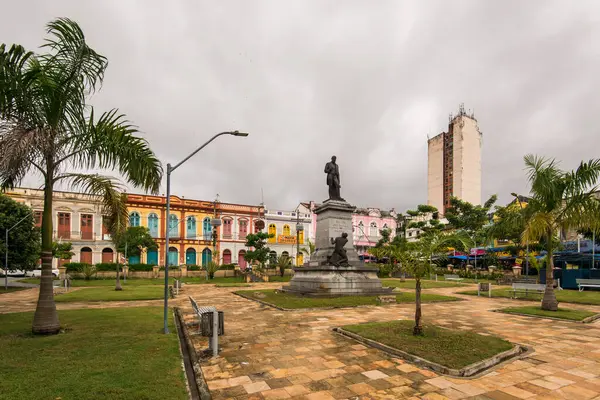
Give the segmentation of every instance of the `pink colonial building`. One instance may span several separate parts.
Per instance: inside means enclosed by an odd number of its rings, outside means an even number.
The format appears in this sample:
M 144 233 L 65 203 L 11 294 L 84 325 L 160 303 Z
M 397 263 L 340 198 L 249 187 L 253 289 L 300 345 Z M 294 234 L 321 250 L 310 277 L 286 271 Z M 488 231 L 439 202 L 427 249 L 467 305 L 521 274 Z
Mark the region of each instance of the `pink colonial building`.
M 396 219 L 397 215 L 394 209 L 387 211 L 382 210 L 378 208 L 357 208 L 353 216 L 353 235 L 354 245 L 359 255 L 367 254 L 368 249 L 375 246 L 381 238 L 380 230 L 385 229 L 389 229 L 391 233 L 390 237 L 394 237 L 396 233 L 397 223 Z M 313 210 L 319 205 L 313 201 L 300 204 L 311 211 L 312 218 L 309 237 L 313 242 L 316 235 L 316 215 Z

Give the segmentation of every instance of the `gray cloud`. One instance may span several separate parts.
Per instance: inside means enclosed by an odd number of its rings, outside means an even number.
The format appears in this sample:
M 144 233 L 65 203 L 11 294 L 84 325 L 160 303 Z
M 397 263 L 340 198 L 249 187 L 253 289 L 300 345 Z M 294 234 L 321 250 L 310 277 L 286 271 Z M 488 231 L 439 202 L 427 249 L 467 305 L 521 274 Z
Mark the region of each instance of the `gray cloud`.
M 56 16 L 68 16 L 79 22 L 93 47 L 110 59 L 104 89 L 91 100 L 98 109 L 118 108 L 137 124 L 163 162 L 175 163 L 215 133 L 236 128 L 252 133 L 248 138 L 223 137 L 173 173 L 173 193 L 191 198 L 213 199 L 217 192 L 224 202 L 260 203 L 262 187 L 267 205 L 272 208 L 293 208 L 298 201 L 312 199 L 319 201 L 327 196 L 323 166 L 332 154 L 338 155 L 342 176 L 342 196 L 357 205 L 404 209 L 426 202 L 426 138 L 447 129 L 448 116 L 461 102 L 474 111 L 484 135 L 483 160 L 483 197 L 496 193 L 506 202 L 511 191 L 526 192 L 522 156 L 529 152 L 561 159 L 565 168 L 572 168 L 581 160 L 599 156 L 598 120 L 600 81 L 600 3 L 593 1 L 401 1 L 183 1 L 84 1 L 13 1 L 1 7 L 7 17 L 0 26 L 0 43 L 20 43 L 33 50 L 42 42 L 44 24 Z

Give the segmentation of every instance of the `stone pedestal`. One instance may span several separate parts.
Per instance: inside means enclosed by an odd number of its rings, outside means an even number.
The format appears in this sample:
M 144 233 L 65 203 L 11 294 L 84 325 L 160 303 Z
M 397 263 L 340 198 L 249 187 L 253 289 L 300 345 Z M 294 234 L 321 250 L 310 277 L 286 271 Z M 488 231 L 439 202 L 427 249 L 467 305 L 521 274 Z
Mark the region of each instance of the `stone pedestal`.
M 314 210 L 317 215 L 317 226 L 315 242 L 315 251 L 311 256 L 307 266 L 294 268 L 294 275 L 289 285 L 282 288 L 283 291 L 314 297 L 331 297 L 355 295 L 378 295 L 391 293 L 394 288 L 383 288 L 380 280 L 377 276 L 378 268 L 365 266 L 360 260 L 353 244 L 352 214 L 355 207 L 344 201 L 336 201 L 328 200 Z M 349 267 L 336 267 L 327 262 L 334 250 L 332 239 L 340 237 L 343 233 L 348 233 L 348 241 L 344 247 L 347 252 Z

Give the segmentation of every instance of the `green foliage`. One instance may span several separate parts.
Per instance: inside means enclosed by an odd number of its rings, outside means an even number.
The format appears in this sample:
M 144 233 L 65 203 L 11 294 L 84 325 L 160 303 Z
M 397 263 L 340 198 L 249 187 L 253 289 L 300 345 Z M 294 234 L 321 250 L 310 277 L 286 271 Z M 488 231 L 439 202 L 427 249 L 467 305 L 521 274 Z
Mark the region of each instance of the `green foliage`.
M 280 255 L 277 260 L 276 266 L 279 270 L 280 272 L 280 276 L 283 277 L 285 273 L 285 269 L 288 269 L 292 267 L 292 258 L 287 255 Z
M 0 193 L 0 263 L 4 269 L 4 263 L 6 251 L 5 235 L 6 229 L 13 229 L 9 233 L 9 245 L 8 262 L 9 268 L 15 269 L 28 270 L 35 268 L 39 257 L 40 245 L 40 233 L 39 229 L 35 227 L 33 219 L 32 210 L 28 207 L 15 201 L 7 196 Z M 13 228 L 12 227 L 24 218 L 20 224 Z
M 236 264 L 231 263 L 229 264 L 221 264 L 220 266 L 220 270 L 235 270 Z
M 122 235 L 119 235 L 115 241 L 118 253 L 125 254 L 126 245 L 127 247 L 127 256 L 140 256 L 143 249 L 151 250 L 155 250 L 158 248 L 156 242 L 152 237 L 148 228 L 141 226 L 129 227 L 124 231 Z
M 187 268 L 188 271 L 199 271 L 203 268 L 201 266 L 195 265 L 188 265 Z
M 128 265 L 129 271 L 152 271 L 154 266 L 156 265 L 152 264 L 145 264 L 139 263 L 137 264 L 130 264 Z M 171 266 L 169 267 L 170 270 L 174 269 L 178 269 Z M 116 267 L 114 270 L 116 271 Z
M 304 247 L 300 249 L 301 251 L 309 256 L 313 254 L 315 250 L 315 244 L 313 243 L 309 240 L 307 240 L 308 245 L 308 249 Z
M 264 268 L 266 263 L 269 258 L 270 248 L 266 246 L 267 239 L 274 237 L 274 235 L 263 232 L 259 232 L 252 234 L 248 234 L 246 237 L 246 245 L 249 249 L 244 256 L 246 261 L 252 264 L 255 262 L 259 263 L 260 268 Z
M 94 266 L 88 264 L 84 264 L 82 271 L 82 275 L 83 275 L 85 280 L 90 280 L 91 278 L 96 276 L 97 272 L 97 268 Z
M 72 243 L 68 242 L 53 242 L 52 254 L 54 258 L 66 260 L 70 260 L 73 256 L 75 254 L 72 250 Z
M 90 266 L 90 264 L 78 262 L 70 262 L 72 263 L 67 263 L 63 264 L 63 267 L 67 267 L 66 268 L 67 273 L 83 273 L 84 269 L 85 268 Z
M 375 247 L 381 247 L 389 243 L 391 234 L 391 229 L 385 228 L 387 229 L 382 229 L 379 231 L 381 236 Z
M 393 271 L 393 264 L 389 263 L 379 263 L 377 264 L 378 270 L 378 277 L 383 278 L 389 277 L 390 275 Z
M 117 270 L 117 263 L 96 263 L 95 266 L 97 271 L 108 271 L 113 272 Z M 122 269 L 122 265 L 119 265 L 120 269 Z
M 450 206 L 447 210 L 444 216 L 449 222 L 451 227 L 458 230 L 463 230 L 472 235 L 472 234 L 481 230 L 488 222 L 488 216 L 490 209 L 496 201 L 498 196 L 493 195 L 482 205 L 474 205 L 466 201 L 464 201 L 455 197 L 451 197 Z
M 418 213 L 422 214 L 429 213 L 434 213 L 438 212 L 438 210 L 435 206 L 429 205 L 421 204 L 417 206 Z
M 208 261 L 204 267 L 205 270 L 207 271 L 209 279 L 212 280 L 214 277 L 215 272 L 219 270 L 220 269 L 220 265 L 213 261 Z

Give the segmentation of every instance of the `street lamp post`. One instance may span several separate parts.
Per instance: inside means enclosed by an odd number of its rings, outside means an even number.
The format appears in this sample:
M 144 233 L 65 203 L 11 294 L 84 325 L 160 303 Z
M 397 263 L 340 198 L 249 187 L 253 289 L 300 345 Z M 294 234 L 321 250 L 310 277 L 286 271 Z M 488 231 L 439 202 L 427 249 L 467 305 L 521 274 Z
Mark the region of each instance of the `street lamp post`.
M 527 237 L 526 242 L 526 252 L 525 271 L 525 276 L 528 277 L 529 257 L 529 242 Z M 521 210 L 523 210 L 523 206 L 518 194 L 517 194 L 513 192 L 511 195 L 516 198 L 520 206 Z
M 8 288 L 8 249 L 9 237 L 8 235 L 10 231 L 16 227 L 21 223 L 27 218 L 31 215 L 29 211 L 28 214 L 22 218 L 15 224 L 12 227 L 5 229 L 5 267 L 4 273 L 5 277 L 5 289 L 7 292 Z
M 169 262 L 168 257 L 169 253 L 170 219 L 170 183 L 171 173 L 189 159 L 209 144 L 218 137 L 224 135 L 229 135 L 245 137 L 249 135 L 247 133 L 236 131 L 232 131 L 230 132 L 222 132 L 215 135 L 201 146 L 198 148 L 184 159 L 174 166 L 167 164 L 167 172 L 166 205 L 166 222 L 165 245 L 165 270 L 164 293 L 164 313 L 163 317 L 164 327 L 163 329 L 165 334 L 169 334 L 168 325 L 168 282 Z
M 297 208 L 296 211 L 296 223 L 297 221 L 296 228 L 296 240 L 297 244 L 296 255 L 296 264 L 298 264 L 299 257 L 300 253 L 299 233 L 304 230 L 304 226 L 300 222 L 299 210 Z

